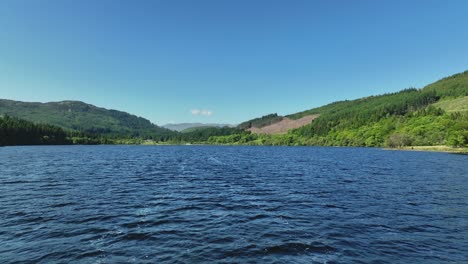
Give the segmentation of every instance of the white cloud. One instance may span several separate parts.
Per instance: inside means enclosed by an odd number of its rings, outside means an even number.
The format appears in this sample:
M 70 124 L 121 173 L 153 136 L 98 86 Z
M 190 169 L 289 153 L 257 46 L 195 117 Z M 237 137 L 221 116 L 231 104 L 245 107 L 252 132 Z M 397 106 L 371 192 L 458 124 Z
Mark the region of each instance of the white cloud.
M 208 110 L 202 110 L 201 113 L 201 115 L 208 116 L 210 116 L 214 113 L 212 111 Z
M 193 109 L 190 111 L 192 115 L 199 116 L 197 115 L 206 116 L 210 116 L 214 113 L 210 110 L 200 109 Z

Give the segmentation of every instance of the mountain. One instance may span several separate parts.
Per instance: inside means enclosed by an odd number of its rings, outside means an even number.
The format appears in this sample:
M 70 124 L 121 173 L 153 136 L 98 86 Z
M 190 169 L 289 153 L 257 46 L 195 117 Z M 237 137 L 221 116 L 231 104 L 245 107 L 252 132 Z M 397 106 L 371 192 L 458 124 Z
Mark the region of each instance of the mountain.
M 78 101 L 66 101 L 42 103 L 34 102 L 25 102 L 0 99 L 0 115 L 6 115 L 23 119 L 32 122 L 49 124 L 57 126 L 67 130 L 98 134 L 121 136 L 156 138 L 171 136 L 174 132 L 169 130 L 155 125 L 146 119 L 120 111 L 107 109 L 98 107 Z
M 211 143 L 228 144 L 276 145 L 309 145 L 387 147 L 444 145 L 459 146 L 468 146 L 468 70 L 439 80 L 421 89 L 411 88 L 397 92 L 351 100 L 340 101 L 282 117 L 274 114 L 251 120 L 241 124 L 243 129 L 253 131 L 252 134 L 233 135 L 210 138 Z M 284 119 L 297 120 L 313 116 L 317 117 L 303 122 L 304 126 L 291 130 L 285 134 L 280 131 L 266 135 L 261 132 L 274 125 L 279 126 Z
M 170 123 L 172 124 L 168 124 L 161 126 L 164 128 L 175 131 L 181 132 L 188 129 L 193 128 L 198 128 L 217 127 L 223 127 L 227 126 L 228 127 L 232 127 L 232 125 L 228 124 L 205 123 L 180 123 L 174 124 Z

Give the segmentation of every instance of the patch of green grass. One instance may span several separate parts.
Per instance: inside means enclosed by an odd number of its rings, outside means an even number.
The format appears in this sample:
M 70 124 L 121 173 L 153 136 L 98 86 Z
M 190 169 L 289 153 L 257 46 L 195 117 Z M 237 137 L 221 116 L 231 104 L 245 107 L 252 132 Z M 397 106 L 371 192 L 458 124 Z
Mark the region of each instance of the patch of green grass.
M 436 107 L 440 108 L 447 112 L 464 112 L 468 111 L 468 96 L 464 96 L 459 98 L 442 100 L 432 105 Z

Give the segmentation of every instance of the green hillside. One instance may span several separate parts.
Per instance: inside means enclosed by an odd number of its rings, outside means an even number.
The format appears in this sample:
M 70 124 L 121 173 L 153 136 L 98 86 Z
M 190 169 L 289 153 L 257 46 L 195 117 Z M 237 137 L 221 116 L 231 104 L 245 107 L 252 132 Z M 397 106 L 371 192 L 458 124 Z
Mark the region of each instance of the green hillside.
M 344 146 L 395 147 L 410 146 L 437 145 L 468 146 L 468 113 L 465 111 L 468 93 L 468 71 L 439 80 L 421 89 L 410 88 L 399 92 L 367 97 L 355 100 L 337 102 L 291 115 L 285 117 L 297 119 L 307 115 L 318 114 L 321 115 L 310 124 L 292 131 L 285 135 L 254 135 L 215 137 L 210 139 L 212 143 L 234 144 L 238 143 L 260 145 L 311 145 Z
M 19 118 L 37 123 L 45 123 L 57 126 L 67 130 L 78 131 L 95 134 L 122 136 L 140 137 L 155 138 L 159 139 L 173 135 L 173 132 L 155 125 L 146 119 L 120 111 L 101 108 L 92 105 L 77 101 L 68 101 L 44 103 L 37 103 L 23 102 L 8 100 L 0 100 L 0 115 L 6 115 Z
M 316 114 L 320 114 L 323 120 L 329 116 L 346 115 L 350 115 L 357 110 L 361 113 L 364 112 L 387 112 L 391 114 L 398 114 L 397 108 L 401 111 L 410 111 L 421 107 L 440 100 L 458 98 L 464 96 L 468 96 L 468 71 L 447 77 L 418 90 L 414 88 L 406 89 L 401 92 L 367 97 L 355 100 L 349 100 L 336 102 L 326 105 L 286 116 L 292 119 L 297 119 L 307 115 Z M 404 105 L 409 109 L 403 109 Z M 407 92 L 412 93 L 408 96 Z
M 468 96 L 468 71 L 464 71 L 466 72 L 456 74 L 442 79 L 426 86 L 422 90 L 431 90 L 436 92 L 438 96 L 442 99 L 447 98 L 455 98 L 463 96 Z

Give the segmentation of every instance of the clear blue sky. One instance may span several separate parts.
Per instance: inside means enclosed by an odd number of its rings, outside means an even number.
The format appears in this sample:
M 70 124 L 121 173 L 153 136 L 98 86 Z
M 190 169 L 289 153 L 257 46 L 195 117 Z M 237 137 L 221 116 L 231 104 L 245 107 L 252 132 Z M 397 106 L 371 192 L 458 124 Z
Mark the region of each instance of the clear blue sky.
M 235 123 L 270 113 L 288 114 L 340 100 L 396 91 L 409 87 L 421 87 L 442 77 L 468 69 L 468 0 L 428 1 L 356 1 L 336 0 L 312 1 L 286 0 L 282 1 L 258 0 L 185 0 L 148 1 L 90 0 L 2 0 L 0 4 L 0 98 L 28 101 L 80 100 L 99 106 L 126 111 L 149 119 L 158 125 L 173 122 L 212 122 Z

